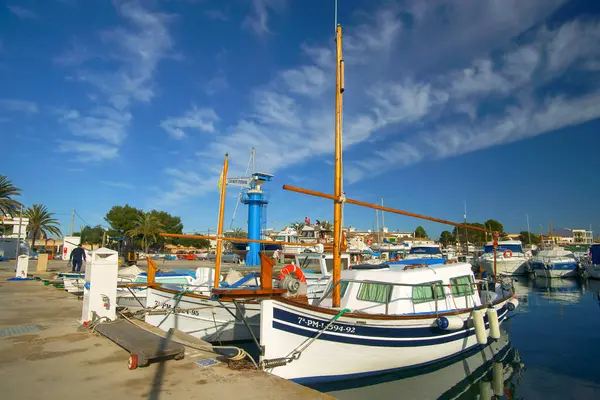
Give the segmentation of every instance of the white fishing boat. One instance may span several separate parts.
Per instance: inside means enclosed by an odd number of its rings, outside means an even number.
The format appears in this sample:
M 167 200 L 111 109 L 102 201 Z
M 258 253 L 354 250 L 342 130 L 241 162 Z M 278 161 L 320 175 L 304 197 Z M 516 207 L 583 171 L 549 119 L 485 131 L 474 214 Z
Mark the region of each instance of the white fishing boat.
M 260 305 L 256 302 L 240 302 L 236 305 L 231 302 L 221 302 L 211 299 L 210 289 L 213 285 L 210 273 L 203 275 L 208 279 L 202 283 L 198 282 L 186 287 L 169 286 L 165 287 L 144 289 L 148 294 L 146 304 L 148 308 L 154 308 L 164 312 L 150 312 L 146 317 L 145 321 L 166 331 L 173 327 L 191 335 L 210 342 L 219 341 L 240 341 L 251 340 L 253 334 L 257 339 L 260 335 L 259 324 Z M 288 274 L 295 275 L 293 279 L 306 284 L 304 297 L 309 301 L 319 299 L 323 294 L 329 282 L 333 266 L 331 254 L 305 252 L 296 255 L 295 263 L 283 268 L 287 271 L 278 275 L 273 281 L 274 286 L 287 286 L 282 283 Z M 221 287 L 240 288 L 257 287 L 261 283 L 258 277 L 248 275 L 243 278 L 240 274 L 241 279 L 228 285 L 221 283 Z M 342 258 L 344 269 L 348 269 L 350 258 L 345 254 Z M 250 287 L 247 283 L 255 285 Z
M 484 247 L 484 253 L 480 256 L 478 261 L 480 266 L 484 268 L 489 275 L 493 276 L 495 272 L 499 275 L 526 275 L 528 271 L 528 263 L 529 259 L 523 249 L 521 241 L 515 240 L 498 241 L 498 246 L 496 250 L 496 271 L 494 271 L 494 251 L 493 242 L 488 242 Z
M 530 270 L 536 277 L 559 278 L 563 278 L 576 277 L 578 273 L 578 269 L 579 263 L 571 251 L 566 250 L 562 248 L 555 248 L 551 249 L 538 251 L 538 252 L 529 263 Z
M 600 244 L 592 244 L 589 251 L 589 255 L 583 265 L 584 276 L 590 278 L 596 279 L 600 279 Z
M 177 284 L 188 285 L 192 283 L 196 277 L 193 270 L 178 269 L 178 270 L 156 272 L 156 282 L 168 284 Z M 147 274 L 137 266 L 131 266 L 119 269 L 117 282 L 122 284 L 125 283 L 143 283 L 147 282 Z M 60 273 L 57 277 L 62 278 L 64 289 L 71 293 L 82 293 L 84 288 L 85 280 L 85 273 Z M 137 289 L 138 291 L 144 289 Z
M 476 285 L 470 263 L 454 263 L 445 265 L 413 266 L 385 269 L 343 271 L 340 283 L 341 295 L 340 307 L 333 307 L 329 294 L 314 305 L 303 304 L 285 299 L 270 299 L 261 301 L 260 341 L 265 350 L 261 360 L 268 372 L 301 383 L 313 383 L 351 379 L 428 365 L 460 354 L 480 345 L 488 344 L 488 337 L 499 338 L 499 325 L 517 305 L 518 301 L 510 289 L 499 284 L 486 291 L 485 280 Z

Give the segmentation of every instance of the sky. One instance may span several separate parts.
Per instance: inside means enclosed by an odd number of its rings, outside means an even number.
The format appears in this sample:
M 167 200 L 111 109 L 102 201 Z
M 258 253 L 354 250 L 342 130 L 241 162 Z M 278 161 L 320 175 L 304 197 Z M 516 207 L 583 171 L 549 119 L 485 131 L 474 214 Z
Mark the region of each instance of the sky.
M 218 181 L 225 153 L 229 153 L 230 177 L 246 175 L 252 147 L 256 148 L 255 169 L 275 176 L 264 188 L 269 191 L 268 226 L 277 229 L 308 216 L 313 220 L 332 220 L 332 201 L 281 190 L 284 184 L 333 193 L 335 53 L 333 0 L 145 0 L 131 1 L 49 0 L 7 0 L 0 7 L 0 171 L 21 188 L 23 204 L 44 203 L 60 219 L 63 232 L 68 232 L 72 209 L 77 211 L 75 226 L 105 224 L 103 217 L 112 206 L 128 204 L 145 210 L 160 209 L 182 217 L 185 232 L 216 230 L 219 198 Z M 509 233 L 527 229 L 527 214 L 533 232 L 547 231 L 550 220 L 555 227 L 600 229 L 598 172 L 600 168 L 600 3 L 581 0 L 443 0 L 411 1 L 339 0 L 338 22 L 342 25 L 345 72 L 343 135 L 345 196 L 369 202 L 384 202 L 385 206 L 461 222 L 466 201 L 468 221 L 499 220 Z M 420 224 L 434 237 L 448 226 L 385 213 L 385 224 L 390 230 L 411 231 Z M 375 210 L 345 205 L 343 223 L 366 231 L 376 226 Z M 225 227 L 246 227 L 247 209 L 241 204 L 232 222 L 239 188 L 227 187 Z

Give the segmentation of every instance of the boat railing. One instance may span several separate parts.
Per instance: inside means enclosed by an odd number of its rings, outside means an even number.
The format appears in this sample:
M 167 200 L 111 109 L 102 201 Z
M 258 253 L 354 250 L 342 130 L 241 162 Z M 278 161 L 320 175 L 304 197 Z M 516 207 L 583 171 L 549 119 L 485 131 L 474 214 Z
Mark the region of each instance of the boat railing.
M 321 298 L 317 302 L 316 306 L 319 306 L 321 302 L 331 294 L 336 286 L 341 284 L 342 282 L 357 283 L 361 283 L 406 287 L 430 287 L 434 296 L 435 306 L 435 311 L 436 317 L 439 313 L 439 306 L 438 301 L 442 299 L 437 297 L 437 287 L 446 288 L 463 287 L 471 287 L 475 290 L 472 294 L 468 291 L 464 291 L 465 303 L 468 309 L 468 297 L 473 295 L 479 283 L 481 283 L 486 294 L 486 303 L 490 301 L 491 297 L 489 291 L 489 281 L 485 280 L 480 280 L 475 282 L 463 284 L 442 284 L 442 285 L 435 283 L 414 284 L 383 281 L 379 281 L 355 279 L 346 279 L 346 278 L 336 282 L 328 287 Z M 389 315 L 389 306 L 390 302 L 401 300 L 408 300 L 413 298 L 397 298 L 393 300 L 389 300 L 391 296 L 387 295 L 385 305 L 385 314 Z M 443 297 L 445 300 L 446 296 Z

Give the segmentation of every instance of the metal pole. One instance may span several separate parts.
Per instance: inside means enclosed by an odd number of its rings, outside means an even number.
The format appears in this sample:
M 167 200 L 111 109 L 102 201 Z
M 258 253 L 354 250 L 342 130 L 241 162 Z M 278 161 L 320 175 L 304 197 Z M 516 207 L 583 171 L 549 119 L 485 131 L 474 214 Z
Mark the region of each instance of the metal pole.
M 251 156 L 252 170 L 252 174 L 256 173 L 255 172 L 255 149 L 253 146 Z
M 73 236 L 74 232 L 74 228 L 75 214 L 75 209 L 73 209 L 72 212 L 72 216 L 70 228 L 70 236 Z
M 16 264 L 15 271 L 18 266 L 18 259 L 20 255 L 21 236 L 22 230 L 23 209 L 23 205 L 21 203 L 20 209 L 19 226 L 18 233 L 18 237 L 16 247 L 16 258 L 15 256 L 16 262 Z
M 224 215 L 224 211 L 226 191 L 227 178 L 228 166 L 228 154 L 225 155 L 221 181 L 220 184 L 221 185 L 220 204 L 218 220 L 217 235 L 217 243 L 215 265 L 214 287 L 219 287 L 220 267 L 221 263 L 222 247 L 223 223 Z
M 336 105 L 335 116 L 335 163 L 334 186 L 334 197 L 335 195 L 334 208 L 333 267 L 332 282 L 338 282 L 341 278 L 341 261 L 340 256 L 342 205 L 342 140 L 342 94 L 344 90 L 344 85 L 342 51 L 342 28 L 338 25 L 336 28 L 336 92 L 335 101 Z M 335 308 L 340 306 L 340 286 L 338 285 L 333 289 L 332 300 L 332 306 Z
M 533 243 L 531 241 L 531 229 L 529 227 L 529 214 L 525 214 L 525 216 L 527 219 L 527 236 L 529 236 L 529 245 L 533 247 Z
M 494 259 L 494 278 L 496 281 L 497 277 L 497 251 L 499 234 L 498 232 L 494 232 L 493 235 L 493 239 Z

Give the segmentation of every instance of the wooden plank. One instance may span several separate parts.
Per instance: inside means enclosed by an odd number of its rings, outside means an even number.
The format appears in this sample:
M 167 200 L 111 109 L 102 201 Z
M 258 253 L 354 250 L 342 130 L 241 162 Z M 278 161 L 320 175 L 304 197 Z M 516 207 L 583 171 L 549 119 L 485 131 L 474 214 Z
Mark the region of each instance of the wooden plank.
M 144 329 L 125 320 L 117 320 L 117 321 L 106 323 L 101 323 L 96 326 L 95 330 L 108 338 L 131 353 L 145 360 L 149 360 L 154 358 L 171 356 L 178 359 L 183 358 L 185 350 L 184 346 L 162 337 L 156 335 Z
M 212 290 L 213 295 L 215 295 L 221 299 L 248 299 L 267 298 L 280 297 L 288 291 L 285 289 L 278 289 L 274 288 L 268 289 L 238 289 L 216 288 Z

